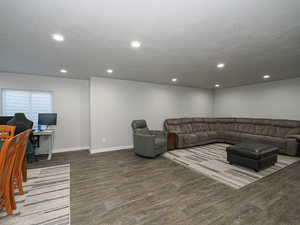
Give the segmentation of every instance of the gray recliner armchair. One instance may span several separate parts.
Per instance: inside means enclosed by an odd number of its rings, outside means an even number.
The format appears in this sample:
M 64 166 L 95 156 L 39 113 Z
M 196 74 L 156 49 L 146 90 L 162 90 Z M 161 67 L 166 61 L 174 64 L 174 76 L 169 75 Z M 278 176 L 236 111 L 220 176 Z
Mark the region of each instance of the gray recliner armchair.
M 133 130 L 134 151 L 136 154 L 141 156 L 153 158 L 167 151 L 167 132 L 163 131 L 151 130 L 148 129 L 147 124 L 145 120 L 134 120 L 131 125 Z

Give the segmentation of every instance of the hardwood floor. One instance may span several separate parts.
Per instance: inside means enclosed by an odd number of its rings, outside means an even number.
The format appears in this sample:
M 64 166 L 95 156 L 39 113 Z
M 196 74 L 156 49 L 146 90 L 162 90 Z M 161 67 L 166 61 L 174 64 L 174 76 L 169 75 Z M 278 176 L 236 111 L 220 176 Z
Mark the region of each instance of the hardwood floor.
M 216 181 L 176 164 L 171 161 L 161 157 L 154 160 L 140 158 L 129 150 L 117 151 L 90 155 L 87 151 L 54 154 L 52 161 L 42 160 L 29 166 L 34 168 L 69 163 L 71 167 L 71 225 L 78 225 L 215 225 L 300 225 L 300 162 L 280 171 L 257 182 L 249 185 L 239 190 L 235 190 Z

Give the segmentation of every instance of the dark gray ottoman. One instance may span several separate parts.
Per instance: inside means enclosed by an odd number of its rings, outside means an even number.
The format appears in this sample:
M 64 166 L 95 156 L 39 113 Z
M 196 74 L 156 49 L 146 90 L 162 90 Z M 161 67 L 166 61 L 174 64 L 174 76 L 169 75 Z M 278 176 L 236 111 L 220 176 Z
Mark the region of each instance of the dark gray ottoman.
M 227 159 L 230 164 L 236 164 L 250 168 L 254 169 L 256 171 L 269 167 L 273 165 L 277 162 L 277 158 L 279 150 L 278 148 L 270 145 L 257 143 L 243 143 L 235 145 L 226 148 L 227 154 Z

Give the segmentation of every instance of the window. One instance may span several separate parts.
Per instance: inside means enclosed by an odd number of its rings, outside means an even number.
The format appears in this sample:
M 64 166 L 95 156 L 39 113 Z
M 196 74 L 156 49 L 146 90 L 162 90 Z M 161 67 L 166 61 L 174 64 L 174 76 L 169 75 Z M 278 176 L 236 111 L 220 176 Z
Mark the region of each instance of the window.
M 16 113 L 20 113 L 21 112 L 25 114 L 27 118 L 33 121 L 36 128 L 38 121 L 38 113 L 52 113 L 53 108 L 52 105 L 52 92 L 36 91 L 18 90 L 6 89 L 2 89 L 2 107 L 3 115 L 8 116 L 12 116 Z

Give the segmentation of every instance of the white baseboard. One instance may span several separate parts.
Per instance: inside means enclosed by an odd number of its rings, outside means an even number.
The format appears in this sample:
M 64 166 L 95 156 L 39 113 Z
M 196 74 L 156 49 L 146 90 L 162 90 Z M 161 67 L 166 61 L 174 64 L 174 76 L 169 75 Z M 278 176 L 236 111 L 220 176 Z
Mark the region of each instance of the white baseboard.
M 82 147 L 71 147 L 65 148 L 53 149 L 53 153 L 69 152 L 74 151 L 89 150 L 90 148 L 89 146 L 86 146 Z
M 133 145 L 128 145 L 130 146 L 121 146 L 111 147 L 101 148 L 89 149 L 90 153 L 92 154 L 104 152 L 114 151 L 121 150 L 129 149 L 133 148 Z

